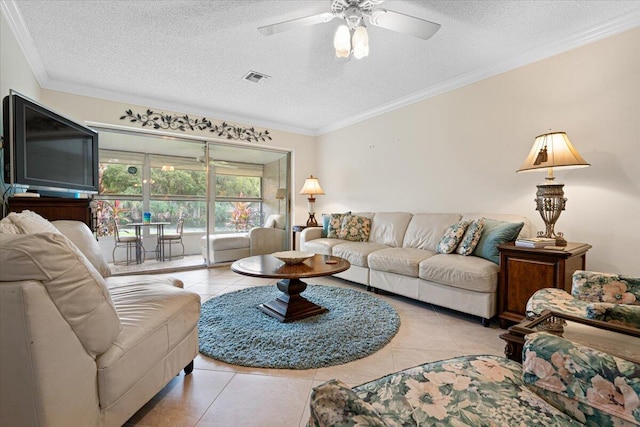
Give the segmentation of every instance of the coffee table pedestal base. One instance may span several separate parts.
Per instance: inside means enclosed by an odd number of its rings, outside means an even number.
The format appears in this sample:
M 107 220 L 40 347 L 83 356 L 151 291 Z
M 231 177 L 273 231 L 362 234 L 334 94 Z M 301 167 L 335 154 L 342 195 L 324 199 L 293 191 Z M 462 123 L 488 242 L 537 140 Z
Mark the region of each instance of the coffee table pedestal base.
M 309 301 L 299 294 L 306 289 L 307 285 L 299 279 L 283 279 L 277 283 L 278 289 L 283 293 L 272 301 L 258 305 L 257 308 L 266 314 L 275 318 L 283 322 L 288 322 L 302 319 L 324 313 L 329 310 Z

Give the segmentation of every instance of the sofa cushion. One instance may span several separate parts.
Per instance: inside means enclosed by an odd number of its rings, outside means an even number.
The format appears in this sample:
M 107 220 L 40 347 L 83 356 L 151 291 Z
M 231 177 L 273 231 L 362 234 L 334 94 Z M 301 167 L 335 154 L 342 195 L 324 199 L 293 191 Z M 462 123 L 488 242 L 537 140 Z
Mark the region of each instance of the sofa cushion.
M 343 218 L 338 238 L 356 242 L 367 242 L 369 238 L 371 226 L 371 219 L 362 216 L 354 215 L 345 215 Z
M 459 221 L 449 227 L 448 227 L 438 244 L 436 249 L 436 253 L 443 254 L 453 253 L 456 249 L 460 243 L 470 223 L 469 221 Z
M 382 249 L 389 247 L 380 243 L 368 242 L 350 242 L 342 240 L 337 240 L 341 243 L 334 246 L 332 250 L 332 255 L 345 259 L 353 265 L 363 267 L 368 267 L 367 257 L 373 252 Z
M 334 238 L 322 238 L 318 239 L 313 239 L 305 242 L 304 247 L 304 251 L 311 252 L 322 255 L 333 255 L 333 248 L 337 245 L 345 243 L 345 241 L 340 239 Z
M 419 266 L 419 277 L 422 279 L 454 287 L 480 292 L 495 292 L 497 288 L 497 284 L 499 271 L 499 267 L 495 264 L 482 258 L 471 256 L 464 256 L 456 254 L 437 254 L 421 262 Z
M 38 234 L 20 235 L 0 234 L 0 281 L 38 280 L 43 283 L 51 299 L 75 333 L 87 352 L 93 357 L 104 352 L 111 344 L 120 332 L 121 325 L 112 300 L 103 277 L 99 273 L 81 252 L 64 236 L 58 233 L 36 233 Z
M 491 219 L 496 221 L 509 222 L 513 222 L 517 223 L 521 222 L 524 224 L 518 236 L 519 237 L 530 237 L 535 234 L 532 230 L 531 224 L 528 218 L 524 216 L 512 214 L 494 213 L 465 213 L 461 219 L 466 220 L 472 220 L 480 218 Z
M 480 239 L 484 225 L 485 219 L 481 218 L 475 220 L 468 226 L 462 239 L 460 243 L 456 249 L 456 253 L 462 255 L 470 255 L 473 251 L 477 245 Z
M 515 240 L 524 226 L 524 222 L 515 222 L 501 221 L 485 218 L 484 225 L 480 239 L 474 250 L 473 255 L 484 258 L 493 262 L 499 265 L 500 254 L 497 248 L 498 245 Z
M 200 313 L 200 296 L 171 285 L 169 281 L 163 283 L 140 280 L 136 285 L 134 278 L 127 286 L 112 286 L 110 290 L 115 307 L 122 323 L 122 330 L 108 350 L 97 358 L 99 396 L 101 407 L 106 408 L 117 401 L 149 372 L 165 359 L 196 327 Z
M 21 234 L 50 233 L 60 233 L 59 230 L 55 227 L 47 220 L 38 214 L 28 210 L 24 210 L 20 213 L 12 212 L 4 219 L 12 222 L 17 228 Z
M 436 254 L 434 252 L 420 249 L 408 248 L 387 248 L 374 251 L 368 257 L 368 265 L 370 269 L 380 271 L 389 272 L 411 277 L 418 277 L 419 269 L 419 263 Z
M 53 226 L 69 239 L 87 258 L 104 278 L 111 276 L 111 271 L 105 258 L 93 234 L 87 225 L 83 222 L 70 220 L 58 220 L 51 222 Z
M 437 246 L 448 227 L 460 220 L 460 215 L 452 213 L 418 213 L 413 215 L 404 236 L 402 246 L 409 248 L 425 249 L 434 252 L 437 250 Z
M 376 213 L 372 221 L 371 230 L 369 241 L 393 247 L 402 247 L 403 241 L 407 227 L 413 215 L 405 212 L 383 212 L 381 213 Z

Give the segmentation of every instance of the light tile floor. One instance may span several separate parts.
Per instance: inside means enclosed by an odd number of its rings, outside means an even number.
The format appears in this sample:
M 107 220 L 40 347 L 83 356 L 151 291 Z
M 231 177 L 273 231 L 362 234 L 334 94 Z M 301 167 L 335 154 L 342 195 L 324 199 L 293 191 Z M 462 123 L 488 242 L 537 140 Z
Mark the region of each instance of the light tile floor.
M 352 386 L 360 384 L 399 370 L 429 362 L 462 355 L 477 354 L 503 355 L 504 343 L 498 336 L 503 332 L 495 323 L 490 329 L 482 327 L 480 319 L 435 306 L 392 295 L 376 295 L 391 304 L 401 316 L 401 329 L 387 346 L 370 356 L 342 365 L 326 368 L 303 370 L 258 369 L 231 365 L 200 355 L 196 358 L 194 372 L 186 377 L 182 372 L 127 422 L 126 426 L 150 426 L 192 427 L 229 426 L 258 427 L 305 426 L 309 416 L 309 396 L 312 388 L 332 378 L 338 378 Z M 253 286 L 273 285 L 276 280 L 254 278 L 238 275 L 227 267 L 223 267 L 171 273 L 185 282 L 185 288 L 200 294 L 203 301 L 218 295 Z M 332 285 L 365 291 L 363 286 L 332 277 L 308 279 L 308 283 Z

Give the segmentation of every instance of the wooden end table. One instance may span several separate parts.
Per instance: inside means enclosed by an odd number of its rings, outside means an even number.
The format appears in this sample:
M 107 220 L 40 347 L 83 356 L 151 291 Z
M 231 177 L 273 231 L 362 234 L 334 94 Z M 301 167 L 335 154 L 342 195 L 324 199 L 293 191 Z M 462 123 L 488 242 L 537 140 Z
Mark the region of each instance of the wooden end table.
M 526 319 L 520 323 L 509 328 L 507 332 L 499 336 L 506 342 L 505 351 L 505 356 L 510 359 L 521 363 L 525 336 L 531 333 L 544 331 L 552 333 L 572 341 L 636 363 L 640 363 L 639 345 L 640 341 L 640 329 L 633 328 L 608 322 L 587 319 L 562 313 L 546 310 L 536 317 L 531 319 Z
M 577 270 L 584 270 L 586 266 L 586 253 L 592 246 L 584 243 L 568 243 L 564 250 L 549 250 L 519 247 L 513 242 L 497 245 L 500 255 L 500 269 L 498 287 L 498 313 L 500 327 L 504 329 L 510 324 L 517 323 L 524 320 L 527 300 L 538 290 L 544 288 L 559 288 L 571 293 L 572 275 Z
M 322 228 L 322 226 L 315 226 L 299 225 L 296 225 L 292 226 L 292 250 L 296 250 L 296 234 L 297 232 L 301 232 L 305 229 L 311 227 L 318 227 Z
M 323 313 L 329 310 L 306 299 L 300 295 L 306 288 L 307 284 L 299 279 L 306 278 L 332 275 L 350 269 L 350 263 L 342 258 L 325 255 L 316 255 L 300 264 L 288 265 L 271 255 L 259 255 L 242 259 L 234 262 L 231 267 L 234 272 L 244 275 L 255 277 L 283 279 L 277 283 L 277 288 L 283 293 L 272 301 L 260 304 L 257 308 L 282 322 L 288 322 L 302 319 Z

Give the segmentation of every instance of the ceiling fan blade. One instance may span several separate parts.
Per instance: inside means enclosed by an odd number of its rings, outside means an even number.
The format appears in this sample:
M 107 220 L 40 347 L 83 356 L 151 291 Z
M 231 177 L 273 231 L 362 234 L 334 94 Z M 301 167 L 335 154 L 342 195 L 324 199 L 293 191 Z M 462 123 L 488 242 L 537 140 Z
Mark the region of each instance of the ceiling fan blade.
M 371 12 L 369 19 L 371 24 L 376 26 L 397 32 L 408 34 L 426 40 L 432 37 L 439 29 L 441 25 L 427 20 L 384 9 L 376 9 Z
M 257 28 L 261 33 L 267 36 L 299 28 L 328 22 L 337 16 L 329 12 L 319 14 L 278 23 Z

